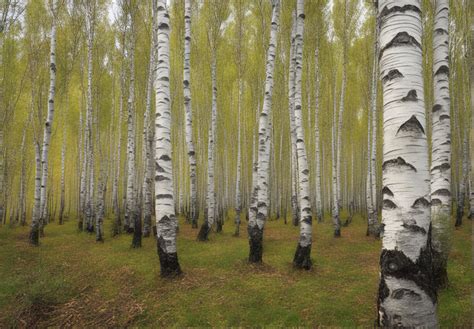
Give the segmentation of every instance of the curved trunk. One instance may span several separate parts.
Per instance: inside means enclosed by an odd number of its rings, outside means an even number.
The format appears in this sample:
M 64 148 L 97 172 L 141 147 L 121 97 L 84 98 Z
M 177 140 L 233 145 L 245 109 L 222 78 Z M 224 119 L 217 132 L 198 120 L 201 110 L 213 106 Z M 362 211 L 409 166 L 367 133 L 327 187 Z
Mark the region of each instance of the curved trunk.
M 433 67 L 434 105 L 432 111 L 432 131 L 431 192 L 432 234 L 433 262 L 435 279 L 437 287 L 444 287 L 447 283 L 447 261 L 450 247 L 449 236 L 451 205 L 451 136 L 450 113 L 449 74 L 449 0 L 436 0 L 433 42 Z
M 280 9 L 280 5 L 279 0 L 272 0 L 272 15 L 270 37 L 267 54 L 266 67 L 265 93 L 264 96 L 263 107 L 259 117 L 259 132 L 257 172 L 257 213 L 256 220 L 249 221 L 248 228 L 250 253 L 249 254 L 249 261 L 258 263 L 262 262 L 263 229 L 268 216 L 269 206 L 269 195 L 268 191 L 269 181 L 270 157 L 270 134 L 269 117 L 271 115 L 273 88 L 273 79 L 275 64 L 277 36 L 279 23 Z
M 384 226 L 383 244 L 380 262 L 381 270 L 378 301 L 379 325 L 383 327 L 437 327 L 436 307 L 437 297 L 433 282 L 430 237 L 431 232 L 430 177 L 428 162 L 428 149 L 424 103 L 421 42 L 422 38 L 421 4 L 418 0 L 404 1 L 400 7 L 400 1 L 390 0 L 382 0 L 379 7 L 380 35 L 380 67 L 383 85 L 383 97 L 384 101 L 383 114 L 384 143 L 383 148 L 383 199 L 382 218 Z
M 158 0 L 157 11 L 158 29 L 157 48 L 159 49 L 157 59 L 158 64 L 155 83 L 156 101 L 155 140 L 155 195 L 157 234 L 157 247 L 160 260 L 161 272 L 161 277 L 172 277 L 180 274 L 181 271 L 177 256 L 176 237 L 178 224 L 174 209 L 174 198 L 172 164 L 171 153 L 171 117 L 170 94 L 169 76 L 170 66 L 169 55 L 170 33 L 169 16 L 166 4 L 166 0 Z

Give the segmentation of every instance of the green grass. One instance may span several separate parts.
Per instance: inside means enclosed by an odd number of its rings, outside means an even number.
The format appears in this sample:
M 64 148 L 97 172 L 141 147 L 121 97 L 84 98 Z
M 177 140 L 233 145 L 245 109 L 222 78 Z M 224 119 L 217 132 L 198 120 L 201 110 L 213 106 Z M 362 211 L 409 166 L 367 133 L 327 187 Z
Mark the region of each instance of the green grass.
M 130 249 L 131 236 L 123 235 L 117 238 L 106 237 L 105 243 L 95 243 L 93 235 L 77 232 L 75 221 L 69 221 L 63 227 L 51 222 L 39 248 L 27 245 L 28 227 L 0 227 L 0 327 L 23 325 L 53 326 L 72 325 L 77 327 L 106 326 L 256 326 L 260 325 L 283 326 L 305 326 L 372 327 L 376 318 L 376 300 L 378 281 L 378 261 L 381 242 L 365 236 L 366 227 L 363 218 L 356 217 L 350 227 L 344 228 L 340 239 L 333 239 L 330 221 L 314 225 L 313 270 L 308 272 L 295 270 L 291 264 L 299 229 L 281 221 L 267 222 L 264 239 L 264 263 L 261 267 L 247 264 L 248 245 L 245 226 L 241 228 L 242 236 L 238 238 L 233 237 L 233 223 L 229 220 L 224 227 L 224 234 L 211 234 L 209 242 L 202 243 L 195 240 L 197 232 L 184 222 L 180 225 L 178 253 L 184 276 L 172 281 L 159 278 L 159 265 L 154 238 L 144 239 L 142 249 Z M 469 327 L 471 319 L 471 285 L 473 280 L 471 257 L 471 222 L 466 220 L 463 227 L 453 232 L 453 244 L 448 271 L 451 285 L 439 295 L 439 319 L 442 327 Z

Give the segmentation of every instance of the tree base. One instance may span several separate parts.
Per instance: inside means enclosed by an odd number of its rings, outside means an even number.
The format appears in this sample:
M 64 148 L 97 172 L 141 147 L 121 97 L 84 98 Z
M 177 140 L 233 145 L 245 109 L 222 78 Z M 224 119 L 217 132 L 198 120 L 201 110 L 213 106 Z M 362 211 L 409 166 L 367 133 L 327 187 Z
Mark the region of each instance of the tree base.
M 177 253 L 166 253 L 160 246 L 159 240 L 157 244 L 157 249 L 159 257 L 160 263 L 160 276 L 164 278 L 173 278 L 178 276 L 182 274 L 182 272 L 178 260 Z
M 312 263 L 310 255 L 311 251 L 311 245 L 304 247 L 300 245 L 300 243 L 299 242 L 294 256 L 294 258 L 293 263 L 294 267 L 301 269 L 310 270 L 312 267 Z
M 39 244 L 39 232 L 38 228 L 33 228 L 32 226 L 29 236 L 29 240 L 30 244 L 34 246 L 38 246 Z
M 367 226 L 366 236 L 372 236 L 377 239 L 380 238 L 381 230 L 381 229 L 380 225 L 376 224 L 377 225 L 373 224 Z
M 447 287 L 449 283 L 447 269 L 447 259 L 443 258 L 441 253 L 436 250 L 432 249 L 433 274 L 433 278 L 434 284 L 437 290 L 448 288 Z
M 455 227 L 458 227 L 462 225 L 462 220 L 464 213 L 463 207 L 458 207 L 456 213 L 456 218 Z
M 216 231 L 217 233 L 221 233 L 223 230 L 223 224 L 221 220 L 217 220 L 216 223 Z
M 197 239 L 199 241 L 208 241 L 208 237 L 210 230 L 210 228 L 207 221 L 205 221 L 201 226 L 201 227 L 198 234 Z
M 131 247 L 134 248 L 141 248 L 142 246 L 142 240 L 141 219 L 139 214 L 135 212 L 134 217 L 134 224 L 135 228 L 133 234 L 132 242 Z
M 248 259 L 250 263 L 262 263 L 263 245 L 263 230 L 259 229 L 257 225 L 253 226 L 249 226 L 248 228 L 249 242 L 249 259 Z
M 334 237 L 337 238 L 341 237 L 341 232 L 340 227 L 339 229 L 335 229 L 334 232 Z

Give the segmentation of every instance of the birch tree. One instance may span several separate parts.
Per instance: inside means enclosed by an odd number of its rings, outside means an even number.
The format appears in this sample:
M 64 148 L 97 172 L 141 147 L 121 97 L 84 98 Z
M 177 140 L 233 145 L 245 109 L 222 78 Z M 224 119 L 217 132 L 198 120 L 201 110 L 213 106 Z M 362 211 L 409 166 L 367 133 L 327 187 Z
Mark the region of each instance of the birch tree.
M 273 79 L 275 63 L 277 35 L 279 23 L 280 9 L 280 0 L 272 0 L 272 15 L 270 37 L 267 54 L 265 90 L 263 106 L 259 119 L 258 132 L 259 139 L 257 173 L 257 214 L 255 220 L 249 220 L 248 226 L 249 246 L 249 261 L 253 263 L 258 263 L 262 262 L 263 243 L 263 233 L 265 222 L 268 217 L 269 194 L 268 194 L 270 162 L 270 149 L 269 140 L 270 136 L 269 125 L 269 116 L 271 115 L 273 88 Z
M 184 0 L 184 20 L 185 24 L 184 39 L 184 54 L 183 77 L 183 87 L 185 116 L 185 133 L 190 175 L 190 190 L 191 198 L 190 219 L 193 228 L 197 228 L 197 222 L 199 215 L 199 208 L 197 202 L 197 188 L 196 159 L 193 139 L 192 118 L 191 90 L 190 85 L 190 75 L 191 69 L 190 65 L 191 39 L 191 0 Z
M 449 232 L 451 208 L 451 135 L 450 112 L 449 69 L 449 0 L 436 0 L 434 24 L 433 52 L 434 105 L 432 111 L 432 129 L 431 184 L 432 241 L 434 274 L 437 286 L 441 287 L 447 284 L 447 261 L 449 250 Z
M 376 163 L 376 145 L 377 117 L 377 96 L 378 58 L 378 40 L 379 36 L 378 31 L 378 22 L 376 18 L 374 29 L 374 37 L 373 60 L 370 94 L 370 105 L 368 119 L 368 136 L 367 155 L 368 170 L 366 182 L 367 212 L 368 219 L 367 222 L 367 235 L 377 237 L 380 235 L 380 230 L 377 218 L 378 212 L 376 204 Z M 378 10 L 376 1 L 374 5 L 376 11 Z
M 437 327 L 436 304 L 436 292 L 433 285 L 430 243 L 431 226 L 430 213 L 430 191 L 428 161 L 428 150 L 423 87 L 421 38 L 422 34 L 421 3 L 417 0 L 404 1 L 384 0 L 379 2 L 380 40 L 380 67 L 382 79 L 384 104 L 383 108 L 384 128 L 383 163 L 383 201 L 382 218 L 384 226 L 383 244 L 380 261 L 381 271 L 378 300 L 378 322 L 381 327 Z
M 39 243 L 39 232 L 40 226 L 44 225 L 46 220 L 45 216 L 46 200 L 46 193 L 48 177 L 48 162 L 49 148 L 51 136 L 51 130 L 53 122 L 54 114 L 55 87 L 56 79 L 56 23 L 57 19 L 56 15 L 57 1 L 53 0 L 50 8 L 51 12 L 52 20 L 50 40 L 50 83 L 48 99 L 48 110 L 43 133 L 43 141 L 41 151 L 41 178 L 40 189 L 39 212 L 38 217 L 39 223 L 32 223 L 30 235 L 30 243 L 37 246 Z
M 320 75 L 319 64 L 320 66 L 319 57 L 319 39 L 318 39 L 315 51 L 315 75 L 314 79 L 315 83 L 314 92 L 315 92 L 314 113 L 314 137 L 315 167 L 315 202 L 316 200 L 315 209 L 318 222 L 322 222 L 323 217 L 322 214 L 322 202 L 321 195 L 322 191 L 321 186 L 321 172 L 320 139 L 319 119 L 320 97 Z
M 157 61 L 158 63 L 155 82 L 156 104 L 155 135 L 155 209 L 157 232 L 157 248 L 160 261 L 161 271 L 161 277 L 171 277 L 181 274 L 181 269 L 178 260 L 176 244 L 177 226 L 177 219 L 175 215 L 174 204 L 174 196 L 172 166 L 171 155 L 171 115 L 170 96 L 169 73 L 170 69 L 169 50 L 169 46 L 170 22 L 166 0 L 158 0 L 157 5 L 158 34 L 157 41 Z
M 310 269 L 312 265 L 310 256 L 312 243 L 312 212 L 310 198 L 309 173 L 303 127 L 302 110 L 302 76 L 303 54 L 304 12 L 304 0 L 297 0 L 297 19 L 296 42 L 296 57 L 295 80 L 295 106 L 294 104 L 295 119 L 297 154 L 298 173 L 299 183 L 298 203 L 300 210 L 299 217 L 300 235 L 298 244 L 294 258 L 293 263 L 297 268 Z

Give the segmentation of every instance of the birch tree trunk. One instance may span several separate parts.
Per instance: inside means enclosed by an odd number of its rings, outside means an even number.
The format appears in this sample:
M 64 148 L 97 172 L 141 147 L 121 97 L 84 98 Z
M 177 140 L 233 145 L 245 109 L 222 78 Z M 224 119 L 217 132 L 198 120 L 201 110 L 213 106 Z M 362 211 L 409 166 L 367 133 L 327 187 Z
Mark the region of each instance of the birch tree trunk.
M 272 0 L 272 15 L 270 37 L 267 54 L 265 90 L 263 106 L 259 119 L 259 133 L 257 175 L 257 213 L 256 220 L 249 221 L 248 225 L 249 247 L 249 261 L 253 263 L 262 263 L 263 239 L 263 233 L 265 222 L 268 218 L 269 200 L 268 186 L 269 186 L 270 153 L 269 140 L 270 136 L 269 125 L 269 116 L 271 116 L 273 89 L 273 79 L 275 64 L 277 35 L 278 31 L 280 11 L 280 0 Z
M 197 187 L 196 160 L 193 140 L 192 119 L 191 93 L 190 82 L 190 77 L 191 67 L 190 63 L 191 41 L 191 0 L 185 0 L 184 5 L 185 36 L 184 39 L 184 55 L 183 78 L 183 89 L 185 113 L 185 133 L 190 175 L 190 192 L 191 194 L 190 215 L 193 228 L 197 228 L 197 222 L 199 214 L 199 209 L 197 201 Z
M 291 194 L 292 222 L 296 227 L 298 224 L 299 213 L 298 200 L 298 180 L 297 159 L 296 132 L 294 114 L 295 77 L 296 61 L 296 37 L 297 21 L 296 10 L 292 14 L 293 20 L 292 25 L 290 53 L 289 76 L 288 82 L 289 102 L 290 124 L 291 152 Z
M 322 192 L 321 185 L 320 144 L 319 119 L 319 113 L 320 101 L 319 97 L 320 93 L 320 82 L 319 59 L 319 43 L 317 43 L 315 51 L 315 87 L 314 122 L 314 132 L 315 154 L 315 188 L 316 214 L 318 222 L 322 222 L 323 218 L 322 213 L 322 202 L 321 198 Z
M 156 101 L 155 142 L 155 194 L 157 234 L 157 247 L 160 260 L 161 272 L 161 277 L 173 277 L 182 273 L 178 260 L 176 244 L 177 227 L 178 225 L 174 209 L 174 200 L 173 179 L 171 155 L 171 116 L 169 74 L 170 69 L 169 50 L 170 39 L 169 41 L 170 27 L 168 10 L 166 6 L 166 0 L 158 0 L 157 13 L 158 26 L 157 51 L 157 60 L 158 64 L 155 83 Z
M 403 2 L 392 0 L 382 0 L 379 7 L 380 35 L 380 67 L 383 85 L 383 97 L 384 101 L 383 114 L 384 119 L 383 172 L 383 203 L 382 216 L 384 227 L 383 243 L 380 261 L 381 271 L 378 301 L 379 325 L 383 327 L 420 327 L 433 328 L 437 327 L 436 305 L 437 296 L 433 283 L 430 238 L 431 233 L 430 182 L 424 101 L 421 40 L 422 36 L 421 5 L 420 0 L 408 0 Z
M 241 211 L 242 207 L 241 186 L 241 150 L 241 107 L 243 83 L 242 80 L 241 75 L 240 60 L 239 64 L 238 75 L 239 75 L 238 82 L 239 86 L 238 97 L 238 125 L 237 148 L 238 146 L 237 155 L 236 182 L 235 201 L 235 229 L 234 236 L 240 236 Z
M 55 84 L 56 82 L 56 8 L 57 4 L 56 0 L 53 0 L 51 9 L 52 21 L 50 40 L 50 83 L 48 99 L 48 111 L 43 133 L 43 139 L 41 159 L 41 170 L 42 172 L 41 177 L 40 194 L 39 217 L 39 222 L 40 230 L 46 223 L 46 201 L 47 197 L 46 193 L 48 177 L 48 161 L 49 147 L 51 136 L 51 128 L 53 123 L 54 113 Z M 30 242 L 34 245 L 38 245 L 38 231 L 36 225 L 32 225 L 30 235 Z
M 208 171 L 207 194 L 207 208 L 205 221 L 201 226 L 198 236 L 198 241 L 207 241 L 210 231 L 215 220 L 216 214 L 215 180 L 214 173 L 215 175 L 215 143 L 217 119 L 217 95 L 216 72 L 216 67 L 215 48 L 212 51 L 211 67 L 212 99 L 211 126 L 209 133 L 208 150 Z
M 152 18 L 152 35 L 150 53 L 150 57 L 148 77 L 147 88 L 146 103 L 145 118 L 143 132 L 144 154 L 145 152 L 144 163 L 145 170 L 142 188 L 142 192 L 144 199 L 143 237 L 149 237 L 151 230 L 151 225 L 153 209 L 152 200 L 153 160 L 153 130 L 151 126 L 151 108 L 153 84 L 156 67 L 156 51 L 156 39 L 157 35 L 156 30 L 157 23 L 156 22 L 156 1 L 153 1 Z
M 434 275 L 437 287 L 445 287 L 447 283 L 447 261 L 450 247 L 449 240 L 449 233 L 451 209 L 451 135 L 450 112 L 449 75 L 449 0 L 436 0 L 434 24 L 433 47 L 433 52 L 434 105 L 432 111 L 432 146 L 431 169 L 431 184 L 432 242 Z
M 35 140 L 35 161 L 36 165 L 35 170 L 35 181 L 34 200 L 34 204 L 31 224 L 31 228 L 29 236 L 29 240 L 32 245 L 39 245 L 39 237 L 40 215 L 40 204 L 41 182 L 41 152 L 39 143 Z
M 337 198 L 336 202 L 339 210 L 341 210 L 342 206 L 341 199 L 342 198 L 341 191 L 341 168 L 342 146 L 342 137 L 343 121 L 345 105 L 345 96 L 347 81 L 347 54 L 348 42 L 347 31 L 349 27 L 347 23 L 348 9 L 348 5 L 347 0 L 345 0 L 344 5 L 344 21 L 343 46 L 343 63 L 342 82 L 340 99 L 338 119 L 337 137 L 336 158 L 336 163 L 337 181 L 336 179 Z
M 66 132 L 64 128 L 63 130 L 63 137 L 61 153 L 61 168 L 60 189 L 60 194 L 61 192 L 60 201 L 59 220 L 59 224 L 62 225 L 63 223 L 63 219 L 65 204 L 65 166 L 66 144 Z
M 459 178 L 459 188 L 457 200 L 456 214 L 456 218 L 455 225 L 457 227 L 461 226 L 464 215 L 464 211 L 466 195 L 466 185 L 468 178 L 468 164 L 469 160 L 468 149 L 468 136 L 467 130 L 464 134 L 462 145 L 461 150 L 462 148 L 461 162 Z
M 336 142 L 336 126 L 337 106 L 336 77 L 335 68 L 333 74 L 334 83 L 333 102 L 334 100 L 333 109 L 333 113 L 332 136 L 331 146 L 332 164 L 332 214 L 334 230 L 334 237 L 341 237 L 341 227 L 339 214 L 338 195 L 338 174 L 337 165 Z
M 136 153 L 135 146 L 136 142 L 135 125 L 135 43 L 135 19 L 133 11 L 136 10 L 130 7 L 134 4 L 130 3 L 129 11 L 130 9 L 130 45 L 129 49 L 130 57 L 130 71 L 129 94 L 127 105 L 128 109 L 127 130 L 127 181 L 126 198 L 125 221 L 126 231 L 129 233 L 133 233 L 132 244 L 133 249 L 141 247 L 141 220 L 138 209 L 136 189 Z
M 298 173 L 299 183 L 298 204 L 300 209 L 299 218 L 300 233 L 298 245 L 295 254 L 293 262 L 295 267 L 309 270 L 312 266 L 311 257 L 312 235 L 312 214 L 310 194 L 310 182 L 303 126 L 302 99 L 302 76 L 303 54 L 304 18 L 304 0 L 297 0 L 297 20 L 296 43 L 296 57 L 295 80 L 295 106 L 294 106 L 297 141 Z
M 377 217 L 378 211 L 376 204 L 376 165 L 376 141 L 377 119 L 377 88 L 378 66 L 378 41 L 379 35 L 378 20 L 376 19 L 374 30 L 374 43 L 373 62 L 371 84 L 370 106 L 368 120 L 368 173 L 366 182 L 367 206 L 367 214 L 368 218 L 367 227 L 367 236 L 380 237 L 380 228 Z M 370 125 L 372 125 L 372 129 L 370 129 Z M 377 7 L 374 8 L 377 12 Z

